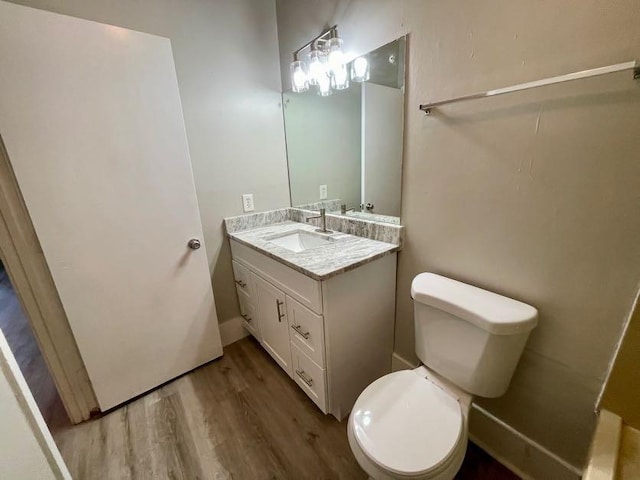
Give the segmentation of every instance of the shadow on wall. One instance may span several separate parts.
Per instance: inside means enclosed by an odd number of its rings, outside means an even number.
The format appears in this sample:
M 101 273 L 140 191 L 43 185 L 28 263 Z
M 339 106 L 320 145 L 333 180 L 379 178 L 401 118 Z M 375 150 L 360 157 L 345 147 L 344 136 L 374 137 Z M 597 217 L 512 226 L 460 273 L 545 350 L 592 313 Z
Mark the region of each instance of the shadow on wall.
M 215 262 L 213 269 L 212 282 L 217 314 L 219 323 L 223 323 L 226 321 L 240 316 L 235 285 L 231 260 L 231 253 L 229 241 L 227 240 L 223 225 L 220 226 L 220 234 L 223 238 L 220 250 L 215 258 Z

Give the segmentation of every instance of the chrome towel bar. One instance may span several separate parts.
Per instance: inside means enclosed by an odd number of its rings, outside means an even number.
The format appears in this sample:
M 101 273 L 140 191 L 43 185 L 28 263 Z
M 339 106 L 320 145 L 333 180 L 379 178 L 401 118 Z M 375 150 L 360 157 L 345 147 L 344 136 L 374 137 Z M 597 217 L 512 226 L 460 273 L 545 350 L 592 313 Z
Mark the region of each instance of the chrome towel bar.
M 640 62 L 635 60 L 626 62 L 562 75 L 516 85 L 463 96 L 445 100 L 423 104 L 419 105 L 420 110 L 424 111 L 426 115 L 430 114 L 432 108 L 447 104 L 454 103 L 467 100 L 483 98 L 494 96 L 560 83 L 591 77 L 612 73 L 628 70 L 633 70 L 633 79 L 640 79 Z

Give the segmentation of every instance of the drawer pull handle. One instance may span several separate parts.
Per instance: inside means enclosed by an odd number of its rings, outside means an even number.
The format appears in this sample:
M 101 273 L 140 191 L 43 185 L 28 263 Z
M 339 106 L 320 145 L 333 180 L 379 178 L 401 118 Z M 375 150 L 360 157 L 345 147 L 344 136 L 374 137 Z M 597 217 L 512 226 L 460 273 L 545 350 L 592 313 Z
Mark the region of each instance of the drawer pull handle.
M 278 299 L 276 299 L 277 310 L 278 316 L 278 321 L 281 322 L 283 317 L 285 316 L 285 314 L 281 312 L 280 308 L 283 303 L 285 302 L 283 302 Z
M 239 285 L 240 287 L 245 288 L 246 288 L 247 285 L 246 282 L 244 282 L 240 280 L 235 280 L 235 283 Z
M 249 322 L 251 322 L 252 318 L 245 314 L 241 314 L 244 319 Z
M 310 334 L 311 333 L 302 331 L 302 329 L 300 325 L 292 325 L 292 328 L 300 335 L 305 339 L 309 339 L 310 335 Z
M 295 370 L 296 374 L 301 378 L 304 383 L 310 387 L 314 386 L 313 385 L 313 379 L 307 377 L 304 371 L 305 370 Z

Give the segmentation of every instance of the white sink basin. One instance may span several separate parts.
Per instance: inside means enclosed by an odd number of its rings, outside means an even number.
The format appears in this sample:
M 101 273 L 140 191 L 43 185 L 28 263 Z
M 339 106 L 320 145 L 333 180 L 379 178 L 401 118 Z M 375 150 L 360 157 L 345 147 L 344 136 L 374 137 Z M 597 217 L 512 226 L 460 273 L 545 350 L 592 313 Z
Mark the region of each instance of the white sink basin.
M 293 252 L 300 252 L 325 246 L 330 244 L 333 240 L 330 238 L 302 230 L 291 232 L 278 237 L 269 239 L 268 241 Z

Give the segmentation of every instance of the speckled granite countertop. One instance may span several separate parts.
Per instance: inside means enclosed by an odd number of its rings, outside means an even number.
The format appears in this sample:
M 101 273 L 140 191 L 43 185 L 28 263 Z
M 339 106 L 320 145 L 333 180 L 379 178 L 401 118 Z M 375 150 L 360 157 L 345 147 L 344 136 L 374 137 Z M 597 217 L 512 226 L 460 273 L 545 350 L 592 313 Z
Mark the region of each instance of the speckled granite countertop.
M 295 252 L 275 244 L 270 241 L 290 233 L 305 231 L 315 234 L 316 226 L 290 221 L 285 221 L 256 228 L 227 233 L 230 238 L 258 251 L 316 280 L 323 280 L 358 267 L 362 265 L 399 250 L 399 245 L 369 239 L 339 232 L 327 235 L 323 234 L 316 234 L 328 237 L 332 240 L 329 244 L 299 252 Z

